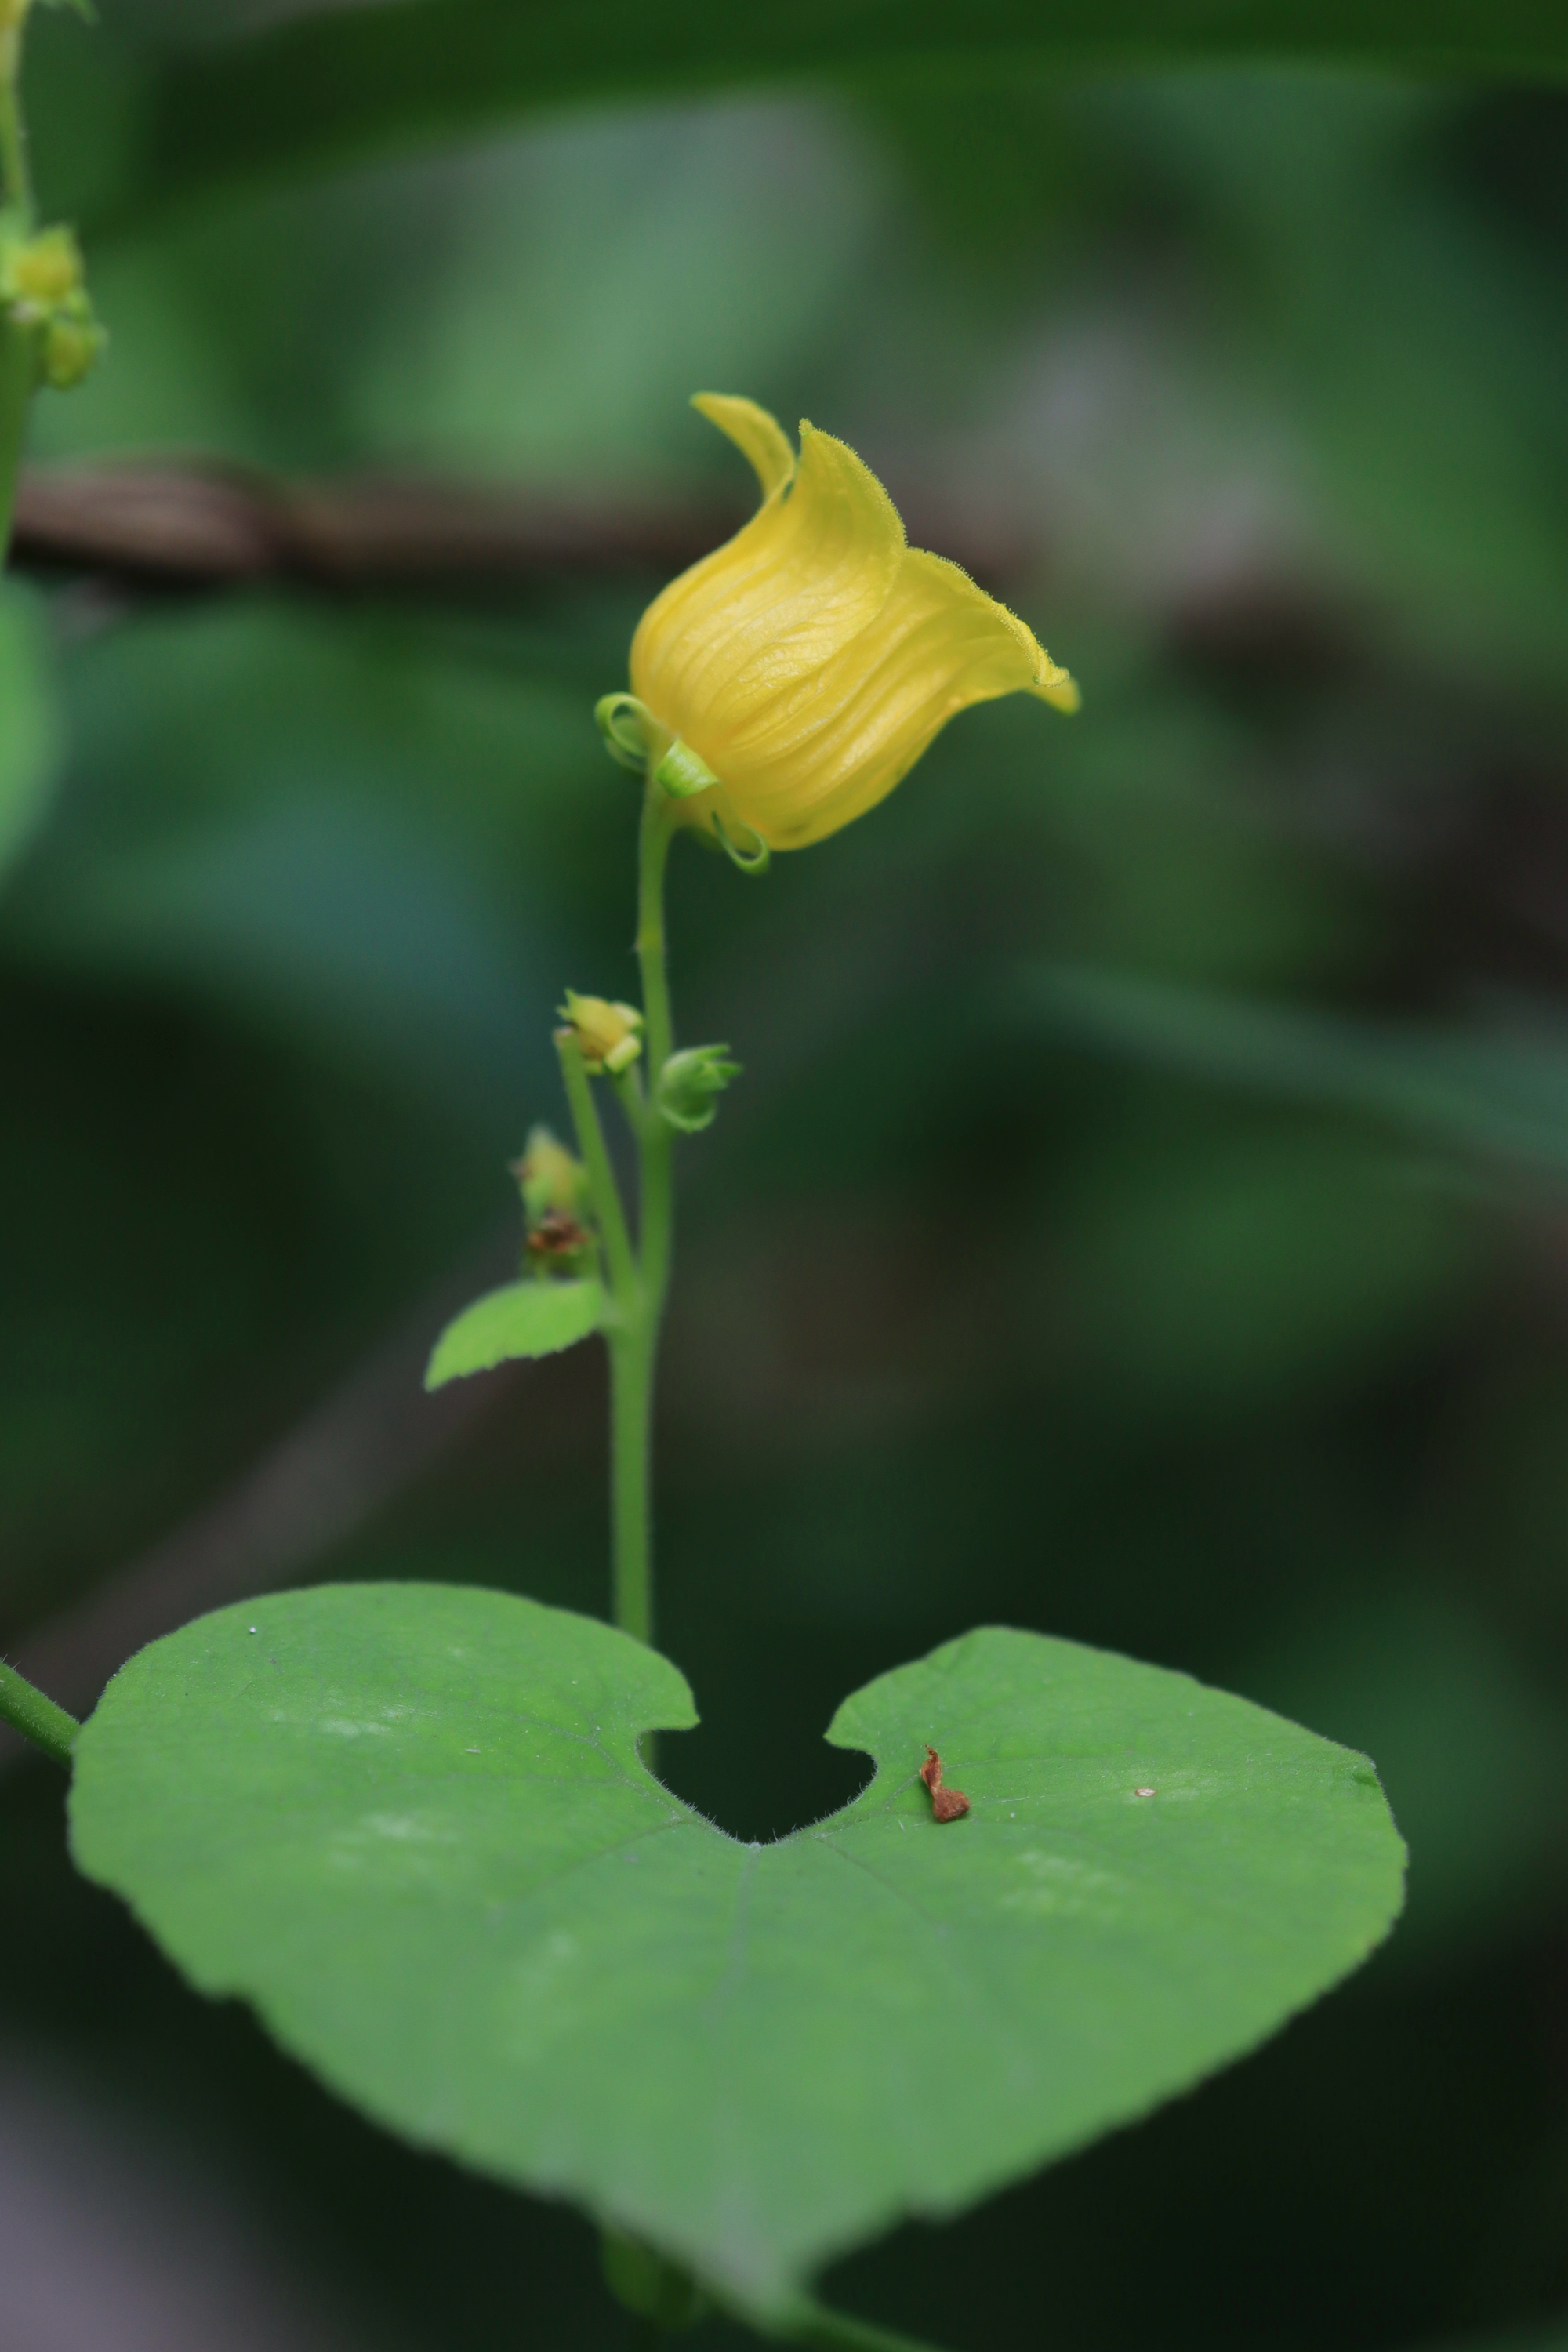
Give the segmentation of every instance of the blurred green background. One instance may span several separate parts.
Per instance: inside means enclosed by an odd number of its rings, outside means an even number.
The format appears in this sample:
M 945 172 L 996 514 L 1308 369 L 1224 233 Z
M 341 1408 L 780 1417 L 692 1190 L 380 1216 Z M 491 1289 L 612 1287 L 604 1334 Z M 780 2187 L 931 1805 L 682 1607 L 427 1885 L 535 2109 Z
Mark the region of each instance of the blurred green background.
M 1078 720 L 1010 703 L 965 716 L 876 816 L 753 883 L 692 852 L 673 874 L 674 980 L 684 1035 L 731 1039 L 747 1072 L 712 1135 L 688 1148 L 661 1436 L 662 1643 L 693 1681 L 704 1726 L 667 1748 L 670 1780 L 737 1835 L 776 1834 L 842 1801 L 861 1775 L 819 1735 L 847 1690 L 980 1619 L 1037 1626 L 1198 1672 L 1373 1754 L 1414 1853 L 1408 1918 L 1364 1976 L 1232 2075 L 951 2228 L 908 2230 L 842 2266 L 837 2299 L 960 2347 L 1280 2352 L 1547 2339 L 1568 2300 L 1568 100 L 1552 89 L 1255 68 L 1087 79 L 991 64 L 574 110 L 324 172 L 162 191 L 144 157 L 145 88 L 174 59 L 197 77 L 242 16 L 116 0 L 99 32 L 43 21 L 29 88 L 44 199 L 81 217 L 111 353 L 84 392 L 39 405 L 38 458 L 205 454 L 293 475 L 415 471 L 592 503 L 743 499 L 735 457 L 684 404 L 694 388 L 742 391 L 849 438 L 935 545 L 977 563 L 1084 685 Z M 243 1547 L 254 1466 L 309 1433 L 289 1498 L 292 1575 L 450 1577 L 598 1611 L 606 1598 L 602 1368 L 595 1349 L 495 1381 L 440 1451 L 420 1440 L 419 1350 L 517 1245 L 509 1160 L 534 1118 L 561 1119 L 547 1036 L 560 989 L 627 990 L 635 800 L 591 723 L 658 577 L 626 564 L 469 593 L 145 594 L 58 568 L 12 582 L 0 611 L 0 1012 L 6 1076 L 0 1174 L 0 1633 L 12 1654 L 191 1523 Z M 236 2012 L 202 2004 L 63 1857 L 58 1777 L 25 1762 L 0 1778 L 0 2242 L 18 2345 L 61 2352 L 616 2347 L 587 2226 L 401 2149 L 329 2101 Z M 349 1507 L 332 1486 L 343 1397 L 361 1397 Z

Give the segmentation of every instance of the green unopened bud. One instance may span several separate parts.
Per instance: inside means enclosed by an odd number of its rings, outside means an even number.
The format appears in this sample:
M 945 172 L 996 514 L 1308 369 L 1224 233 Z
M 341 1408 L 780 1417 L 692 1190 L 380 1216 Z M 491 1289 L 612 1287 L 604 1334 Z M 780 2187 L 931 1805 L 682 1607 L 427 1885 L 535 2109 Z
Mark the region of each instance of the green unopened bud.
M 24 242 L 10 244 L 0 259 L 0 290 L 9 301 L 43 316 L 59 308 L 82 289 L 83 258 L 73 229 L 55 226 Z
M 603 696 L 595 706 L 595 717 L 611 757 L 622 766 L 640 775 L 646 772 L 649 754 L 662 731 L 643 703 L 630 693 L 621 692 Z
M 669 744 L 654 770 L 655 778 L 667 793 L 676 798 L 688 798 L 718 786 L 721 781 L 694 751 L 678 737 Z
M 640 1055 L 643 1016 L 637 1007 L 622 1003 L 579 995 L 568 988 L 565 1003 L 558 1010 L 566 1027 L 556 1034 L 574 1040 L 589 1075 L 621 1074 Z
M 742 1066 L 730 1057 L 731 1047 L 721 1043 L 684 1049 L 672 1055 L 660 1070 L 655 1092 L 656 1106 L 665 1119 L 680 1133 L 697 1133 L 711 1125 L 717 1114 L 717 1097 L 742 1072 Z
M 531 1223 L 537 1223 L 552 1213 L 568 1217 L 577 1214 L 586 1197 L 586 1173 L 582 1164 L 545 1125 L 536 1125 L 530 1130 L 523 1155 L 512 1166 Z
M 84 320 L 67 315 L 51 319 L 42 333 L 41 371 L 47 383 L 55 389 L 68 390 L 81 383 L 96 364 L 107 342 L 106 331 L 90 318 Z

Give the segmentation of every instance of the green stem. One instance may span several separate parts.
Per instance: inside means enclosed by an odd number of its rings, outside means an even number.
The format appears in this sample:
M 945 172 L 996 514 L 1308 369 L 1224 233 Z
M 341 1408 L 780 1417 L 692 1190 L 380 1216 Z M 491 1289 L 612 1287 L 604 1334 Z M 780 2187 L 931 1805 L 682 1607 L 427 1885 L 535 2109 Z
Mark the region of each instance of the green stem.
M 68 1769 L 73 1745 L 80 1727 L 77 1719 L 58 1706 L 13 1668 L 0 1661 L 0 1720 L 25 1737 L 56 1762 Z
M 590 1195 L 608 1267 L 614 1314 L 606 1330 L 611 1366 L 611 1496 L 614 1622 L 643 1642 L 651 1642 L 653 1631 L 650 1565 L 652 1359 L 658 1330 L 658 1301 L 650 1302 L 645 1277 L 634 1254 L 591 1086 L 576 1041 L 568 1032 L 557 1039 L 566 1091 L 588 1180 Z M 647 1120 L 639 1134 L 646 1167 Z
M 640 1146 L 643 1139 L 648 1114 L 637 1066 L 634 1064 L 615 1076 L 613 1083 L 631 1132 Z
M 0 313 L 0 566 L 4 565 L 8 552 L 29 404 L 37 375 L 33 333 Z
M 0 310 L 0 568 L 8 554 L 28 407 L 37 375 L 34 332 Z M 19 215 L 24 234 L 32 228 L 33 203 L 18 88 L 22 21 L 14 16 L 0 32 L 0 201 L 7 211 Z
M 636 946 L 640 966 L 650 1087 L 672 1050 L 673 1028 L 665 962 L 664 877 L 673 831 L 668 797 L 650 777 L 647 785 L 639 834 L 638 921 Z
M 0 36 L 0 194 L 6 208 L 21 214 L 26 227 L 32 226 L 33 201 L 25 131 L 18 94 L 20 26 L 12 26 Z
M 654 1633 L 651 1557 L 651 1427 L 657 1330 L 644 1306 L 632 1327 L 609 1334 L 611 1373 L 611 1486 L 614 1622 L 640 1641 L 652 1643 Z
M 650 777 L 647 789 L 639 838 L 638 920 L 636 943 L 642 985 L 649 1110 L 641 1139 L 641 1180 L 639 1231 L 643 1283 L 655 1340 L 668 1287 L 673 1224 L 673 1130 L 657 1109 L 658 1076 L 673 1050 L 673 1026 L 667 974 L 663 884 L 673 830 L 668 796 Z
M 657 1352 L 670 1264 L 673 1202 L 673 1132 L 653 1101 L 659 1072 L 672 1049 L 672 1022 L 665 963 L 663 881 L 671 835 L 665 793 L 649 778 L 639 834 L 638 919 L 636 942 L 641 974 L 648 1096 L 623 1097 L 637 1144 L 639 1162 L 638 1276 L 635 1293 L 609 1336 L 611 1360 L 611 1468 L 615 1622 L 637 1638 L 651 1643 L 654 1633 L 652 1560 L 652 1423 Z
M 632 1323 L 638 1318 L 640 1283 L 620 1198 L 587 1072 L 574 1034 L 558 1031 L 556 1041 L 568 1100 L 588 1181 L 591 1200 L 608 1265 L 611 1290 L 619 1322 Z

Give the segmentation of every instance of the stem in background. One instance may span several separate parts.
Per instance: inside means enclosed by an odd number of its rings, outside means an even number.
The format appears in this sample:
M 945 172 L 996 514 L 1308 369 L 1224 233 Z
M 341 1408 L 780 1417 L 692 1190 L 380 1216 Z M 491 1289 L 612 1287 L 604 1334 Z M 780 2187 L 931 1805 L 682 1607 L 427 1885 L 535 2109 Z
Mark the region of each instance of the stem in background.
M 37 374 L 33 332 L 0 310 L 0 568 L 8 555 L 27 411 Z M 0 200 L 7 210 L 19 215 L 26 233 L 33 226 L 33 202 L 18 87 L 23 13 L 12 0 L 0 10 L 6 20 L 0 28 Z
M 8 551 L 29 404 L 36 379 L 35 352 L 32 333 L 0 312 L 0 567 L 5 563 Z
M 18 96 L 20 26 L 13 25 L 0 34 L 0 194 L 6 207 L 21 214 L 26 226 L 32 226 L 33 201 L 25 131 Z
M 13 1668 L 0 1661 L 0 1721 L 16 1730 L 62 1767 L 69 1768 L 73 1744 L 80 1727 L 77 1719 L 58 1706 Z

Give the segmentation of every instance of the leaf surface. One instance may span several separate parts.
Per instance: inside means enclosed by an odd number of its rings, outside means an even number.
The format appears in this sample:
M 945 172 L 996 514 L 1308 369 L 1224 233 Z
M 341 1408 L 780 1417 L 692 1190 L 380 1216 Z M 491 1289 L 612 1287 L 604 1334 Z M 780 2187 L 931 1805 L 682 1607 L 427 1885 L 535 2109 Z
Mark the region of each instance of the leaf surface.
M 443 1331 L 434 1349 L 425 1378 L 425 1387 L 431 1391 L 457 1378 L 489 1370 L 508 1360 L 534 1358 L 563 1350 L 586 1338 L 602 1326 L 605 1302 L 601 1285 L 594 1279 L 563 1281 L 521 1280 L 486 1294 L 458 1316 Z
M 321 12 L 252 38 L 195 52 L 165 69 L 148 137 L 151 183 L 162 194 L 193 194 L 216 181 L 283 168 L 316 167 L 414 144 L 443 143 L 565 101 L 902 69 L 941 74 L 1090 70 L 1263 59 L 1370 66 L 1379 70 L 1554 77 L 1568 75 L 1568 13 L 1547 0 L 973 0 L 961 11 L 939 0 L 802 0 L 787 10 L 742 10 L 716 0 L 576 0 L 570 8 L 548 0 L 385 0 L 382 5 Z
M 1383 1022 L 1108 970 L 1058 965 L 1024 972 L 1008 1000 L 1014 1012 L 1084 1045 L 1184 1073 L 1200 1079 L 1295 1101 L 1369 1113 L 1447 1152 L 1509 1159 L 1559 1176 L 1568 1171 L 1568 1033 L 1552 1007 L 1522 1008 L 1510 1019 L 1468 1025 Z
M 1365 1957 L 1399 1908 L 1404 1852 L 1371 1766 L 1354 1754 L 1185 1676 L 1034 1633 L 984 1627 L 876 1680 L 840 1708 L 827 1737 L 876 1758 L 872 1782 L 845 1811 L 772 1845 L 741 1845 L 668 1792 L 638 1762 L 638 1734 L 693 1725 L 690 1692 L 668 1661 L 600 1622 L 489 1591 L 412 1584 L 319 1588 L 223 1610 L 143 1650 L 112 1682 L 77 1745 L 71 1836 L 80 1868 L 119 1893 L 204 1991 L 248 1997 L 281 2043 L 385 2126 L 523 2187 L 570 2197 L 676 2256 L 750 2311 L 783 2315 L 815 2264 L 905 2213 L 944 2214 L 1142 2111 L 1256 2043 Z M 930 1741 L 973 1810 L 940 1827 L 917 1773 Z

